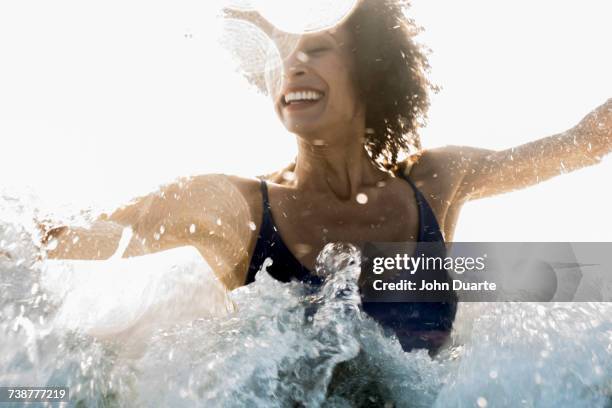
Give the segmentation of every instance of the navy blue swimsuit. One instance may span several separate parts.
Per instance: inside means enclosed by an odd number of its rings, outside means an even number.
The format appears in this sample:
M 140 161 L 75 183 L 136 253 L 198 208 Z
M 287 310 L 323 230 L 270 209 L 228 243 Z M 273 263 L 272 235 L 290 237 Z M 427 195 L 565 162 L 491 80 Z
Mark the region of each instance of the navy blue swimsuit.
M 436 302 L 404 302 L 400 303 L 376 302 L 363 302 L 362 309 L 386 328 L 393 330 L 398 337 L 404 350 L 408 351 L 417 348 L 426 348 L 433 352 L 440 345 L 430 339 L 427 333 L 434 333 L 439 338 L 450 333 L 456 312 L 456 295 L 450 301 Z M 260 270 L 266 257 L 272 258 L 273 262 L 267 269 L 268 273 L 277 280 L 285 282 L 295 279 L 316 285 L 321 283 L 320 279 L 313 274 L 296 259 L 283 241 L 272 217 L 266 181 L 261 179 L 261 188 L 263 203 L 263 218 L 245 284 L 254 282 L 256 273 Z M 417 249 L 419 248 L 418 243 L 439 243 L 442 249 L 444 245 L 444 239 L 435 216 L 425 197 L 408 177 L 403 175 L 400 177 L 407 181 L 414 191 L 418 206 L 419 226 Z M 431 244 L 426 247 L 431 253 Z

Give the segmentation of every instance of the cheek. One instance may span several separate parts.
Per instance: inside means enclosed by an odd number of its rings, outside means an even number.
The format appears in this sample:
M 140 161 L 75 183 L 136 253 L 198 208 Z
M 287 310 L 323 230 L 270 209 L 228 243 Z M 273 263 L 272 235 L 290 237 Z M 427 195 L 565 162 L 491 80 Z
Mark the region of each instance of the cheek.
M 353 117 L 358 113 L 361 103 L 350 71 L 344 66 L 338 65 L 331 87 L 330 96 L 336 111 L 337 109 L 349 117 Z
M 341 94 L 343 99 L 348 102 L 349 97 L 352 102 L 357 96 L 357 92 L 354 79 L 354 70 L 351 65 L 351 61 L 346 55 L 339 55 L 335 58 L 331 59 L 327 62 L 325 70 L 330 73 L 330 81 L 329 79 L 330 88 Z

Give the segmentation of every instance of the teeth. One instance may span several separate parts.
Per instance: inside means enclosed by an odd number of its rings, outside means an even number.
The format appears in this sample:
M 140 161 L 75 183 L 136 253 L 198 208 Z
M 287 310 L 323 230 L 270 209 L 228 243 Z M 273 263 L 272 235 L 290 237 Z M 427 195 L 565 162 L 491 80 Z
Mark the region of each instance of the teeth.
M 315 101 L 320 99 L 323 95 L 316 91 L 303 91 L 299 92 L 290 92 L 285 95 L 284 98 L 285 103 L 289 104 L 293 102 L 300 101 Z

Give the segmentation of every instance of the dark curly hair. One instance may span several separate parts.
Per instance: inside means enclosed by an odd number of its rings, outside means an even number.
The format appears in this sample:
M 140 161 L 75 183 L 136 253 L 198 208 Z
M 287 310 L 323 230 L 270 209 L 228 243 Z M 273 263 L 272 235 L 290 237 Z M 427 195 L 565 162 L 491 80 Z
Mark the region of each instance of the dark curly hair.
M 366 105 L 366 126 L 365 147 L 374 162 L 384 169 L 397 171 L 400 161 L 417 159 L 422 148 L 418 131 L 419 127 L 424 126 L 429 106 L 429 91 L 437 91 L 426 76 L 430 68 L 424 49 L 414 41 L 414 37 L 420 32 L 420 28 L 405 13 L 410 6 L 409 0 L 360 0 L 354 11 L 342 24 L 347 28 L 352 40 L 352 50 L 355 60 L 355 84 Z M 266 89 L 265 80 L 262 75 L 247 75 L 248 80 L 265 93 Z M 262 21 L 258 18 L 260 27 Z
M 404 14 L 410 5 L 408 1 L 388 0 L 363 0 L 345 23 L 352 37 L 353 42 L 356 71 L 356 85 L 366 103 L 366 133 L 365 146 L 374 161 L 387 169 L 396 169 L 399 160 L 421 151 L 421 144 L 418 132 L 419 127 L 424 125 L 429 104 L 429 90 L 437 90 L 429 81 L 426 75 L 429 69 L 429 64 L 424 51 L 413 39 L 420 30 L 411 19 Z

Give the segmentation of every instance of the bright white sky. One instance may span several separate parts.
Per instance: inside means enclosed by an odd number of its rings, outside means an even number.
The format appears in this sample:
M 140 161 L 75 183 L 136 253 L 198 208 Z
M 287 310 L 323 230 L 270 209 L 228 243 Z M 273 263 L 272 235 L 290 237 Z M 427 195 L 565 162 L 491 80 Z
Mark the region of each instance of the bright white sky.
M 255 175 L 282 167 L 294 156 L 294 137 L 284 132 L 265 98 L 247 89 L 243 80 L 233 72 L 214 42 L 214 2 L 187 0 L 109 0 L 1 1 L 0 7 L 0 189 L 30 186 L 51 204 L 92 205 L 108 205 L 126 201 L 180 175 L 215 172 Z M 576 124 L 585 114 L 612 96 L 612 56 L 610 51 L 612 3 L 605 0 L 555 1 L 413 0 L 412 15 L 427 30 L 419 39 L 432 49 L 433 80 L 444 88 L 433 100 L 428 128 L 421 133 L 425 147 L 453 144 L 503 149 L 562 131 Z M 609 182 L 612 171 L 612 160 L 608 157 L 603 164 L 558 178 L 527 190 L 471 203 L 464 208 L 454 240 L 462 241 L 612 241 L 612 189 Z

